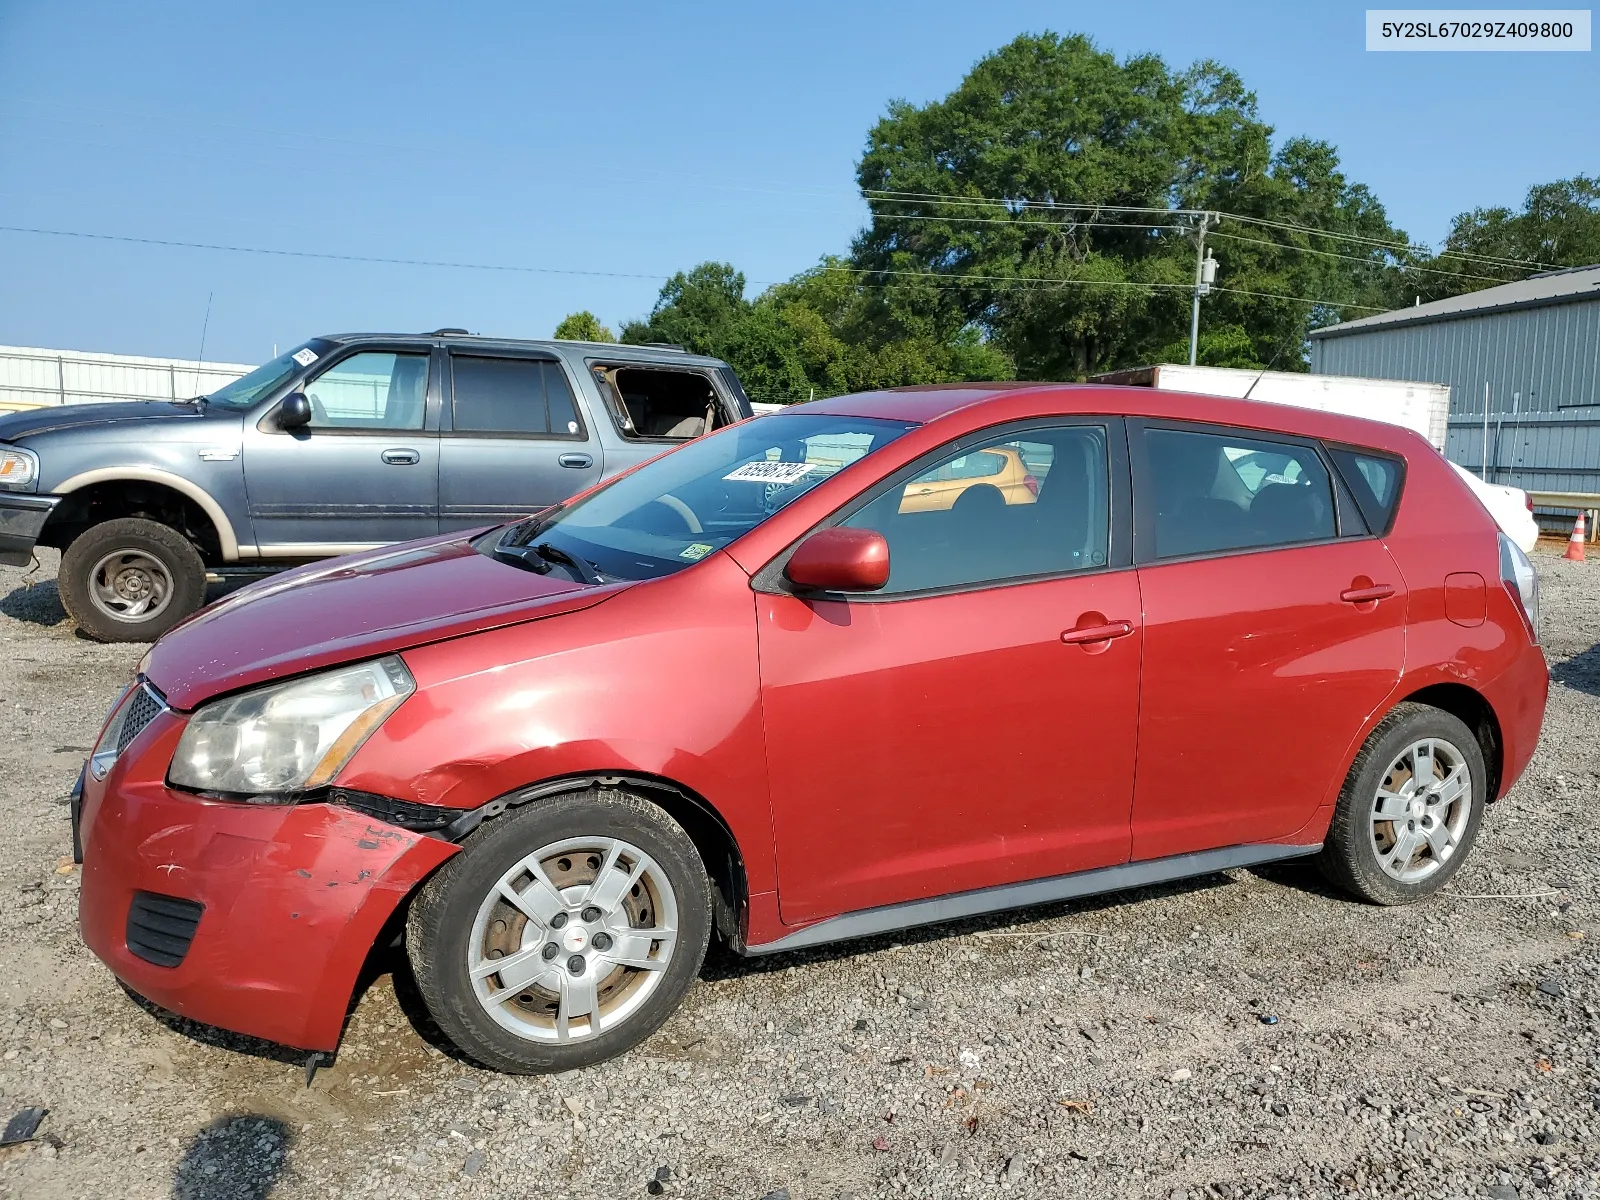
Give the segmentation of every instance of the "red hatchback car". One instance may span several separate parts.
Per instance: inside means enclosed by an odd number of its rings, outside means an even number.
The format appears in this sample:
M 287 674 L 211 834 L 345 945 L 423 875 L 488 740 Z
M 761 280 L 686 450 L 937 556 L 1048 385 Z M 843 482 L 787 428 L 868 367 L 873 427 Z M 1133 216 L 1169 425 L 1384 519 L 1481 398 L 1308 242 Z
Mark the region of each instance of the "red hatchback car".
M 188 1018 L 315 1051 L 335 1049 L 364 959 L 400 936 L 436 1022 L 469 1056 L 504 1071 L 557 1071 L 617 1055 L 660 1026 L 692 985 L 713 932 L 744 954 L 762 954 L 1302 855 L 1357 897 L 1389 905 L 1425 898 L 1460 869 L 1488 804 L 1514 783 L 1535 749 L 1547 693 L 1534 570 L 1436 451 L 1404 429 L 1290 407 L 1110 387 L 960 385 L 841 397 L 750 420 L 691 443 L 527 521 L 310 566 L 238 592 L 185 623 L 151 649 L 87 763 L 77 818 L 84 864 L 80 920 L 85 941 L 131 989 Z M 985 449 L 1008 450 L 1038 483 L 1022 503 L 966 466 Z M 965 480 L 949 507 L 917 503 L 929 479 Z

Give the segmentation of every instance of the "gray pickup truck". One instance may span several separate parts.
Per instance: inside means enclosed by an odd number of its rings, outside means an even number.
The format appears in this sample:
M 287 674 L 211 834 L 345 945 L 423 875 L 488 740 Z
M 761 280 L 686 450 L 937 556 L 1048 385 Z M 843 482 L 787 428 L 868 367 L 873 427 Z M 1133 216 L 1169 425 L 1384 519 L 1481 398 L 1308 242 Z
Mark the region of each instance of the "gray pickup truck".
M 442 329 L 426 335 L 350 334 L 315 338 L 208 396 L 180 402 L 132 402 L 56 407 L 0 416 L 0 563 L 27 565 L 37 544 L 63 550 L 58 586 L 64 606 L 86 634 L 105 641 L 151 641 L 202 604 L 209 573 L 298 563 L 448 531 L 500 523 L 550 505 L 681 441 L 751 415 L 750 401 L 727 364 L 667 347 L 493 339 Z

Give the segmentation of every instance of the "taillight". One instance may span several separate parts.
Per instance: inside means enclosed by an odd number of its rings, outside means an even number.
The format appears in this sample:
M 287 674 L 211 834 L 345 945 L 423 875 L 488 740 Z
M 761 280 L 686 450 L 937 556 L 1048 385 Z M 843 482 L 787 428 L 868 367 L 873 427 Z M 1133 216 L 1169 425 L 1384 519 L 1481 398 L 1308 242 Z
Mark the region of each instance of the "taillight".
M 1038 479 L 1030 473 L 1024 475 L 1023 484 L 1036 499 L 1040 491 L 1040 484 Z
M 1527 511 L 1531 514 L 1534 512 L 1534 503 L 1531 494 L 1525 492 L 1524 495 L 1525 503 Z
M 1537 574 L 1531 562 L 1520 548 L 1502 531 L 1499 535 L 1499 550 L 1500 572 L 1503 584 L 1519 606 L 1527 622 L 1534 641 L 1538 643 L 1540 626 L 1540 600 Z

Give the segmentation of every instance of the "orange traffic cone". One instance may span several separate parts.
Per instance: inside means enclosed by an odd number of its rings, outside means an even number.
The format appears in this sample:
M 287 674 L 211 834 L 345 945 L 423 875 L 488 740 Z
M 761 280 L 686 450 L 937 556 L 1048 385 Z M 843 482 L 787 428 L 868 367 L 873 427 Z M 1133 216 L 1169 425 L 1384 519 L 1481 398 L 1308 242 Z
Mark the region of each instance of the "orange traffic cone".
M 1569 560 L 1581 562 L 1585 561 L 1585 515 L 1580 512 L 1574 525 L 1564 557 Z

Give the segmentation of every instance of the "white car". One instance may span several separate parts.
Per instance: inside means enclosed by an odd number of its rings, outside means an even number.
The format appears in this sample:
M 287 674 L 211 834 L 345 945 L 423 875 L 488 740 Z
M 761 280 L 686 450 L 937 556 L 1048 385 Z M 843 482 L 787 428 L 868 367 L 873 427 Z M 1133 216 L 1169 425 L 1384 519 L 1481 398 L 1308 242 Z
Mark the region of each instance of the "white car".
M 1539 531 L 1533 513 L 1533 502 L 1527 492 L 1511 486 L 1487 483 L 1458 464 L 1450 463 L 1456 472 L 1465 480 L 1503 531 L 1526 553 L 1531 553 L 1537 540 Z

